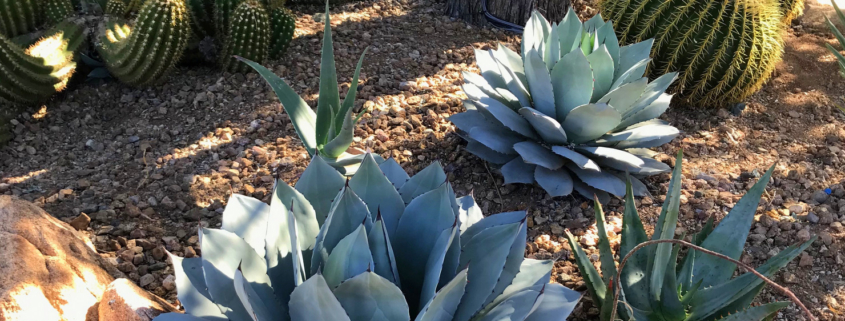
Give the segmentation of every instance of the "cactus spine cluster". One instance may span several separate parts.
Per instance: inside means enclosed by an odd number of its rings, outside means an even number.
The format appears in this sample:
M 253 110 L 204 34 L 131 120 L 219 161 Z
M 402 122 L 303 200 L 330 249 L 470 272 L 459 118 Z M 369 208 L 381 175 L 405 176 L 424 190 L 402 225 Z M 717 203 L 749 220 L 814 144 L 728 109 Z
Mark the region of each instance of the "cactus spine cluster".
M 41 15 L 41 7 L 42 1 L 36 0 L 0 0 L 0 34 L 10 38 L 34 31 L 43 21 L 43 15 Z
M 257 0 L 247 0 L 238 5 L 231 17 L 229 30 L 225 42 L 220 64 L 224 70 L 235 72 L 245 72 L 251 69 L 245 64 L 239 62 L 234 56 L 238 56 L 255 61 L 264 61 L 268 54 L 268 48 L 270 44 L 270 34 L 269 17 L 263 5 Z
M 780 0 L 781 12 L 783 16 L 783 20 L 784 24 L 788 26 L 794 19 L 802 15 L 805 5 L 804 0 Z
M 57 92 L 64 90 L 76 67 L 76 51 L 84 39 L 82 28 L 72 23 L 61 23 L 44 37 L 27 49 L 23 49 L 4 36 L 0 35 L 0 97 L 12 101 L 21 103 L 32 104 L 43 102 Z
M 121 0 L 109 0 L 103 12 L 107 15 L 118 16 L 123 16 L 128 10 L 126 3 Z
M 654 38 L 654 44 L 651 52 L 653 60 L 649 67 L 649 77 L 654 78 L 668 72 L 681 72 L 674 88 L 684 103 L 693 106 L 717 106 L 741 101 L 759 89 L 770 76 L 781 57 L 783 47 L 781 6 L 776 0 L 605 0 L 600 4 L 602 15 L 616 22 L 620 43 L 627 44 Z
M 47 22 L 51 24 L 57 24 L 61 22 L 72 15 L 74 11 L 73 3 L 69 0 L 44 0 L 44 9 Z
M 108 31 L 102 42 L 102 46 L 98 48 L 110 72 L 121 81 L 133 86 L 147 86 L 155 83 L 171 70 L 181 57 L 190 36 L 190 30 L 188 14 L 184 1 L 180 0 L 147 0 L 141 9 L 135 26 L 131 29 L 123 26 Z

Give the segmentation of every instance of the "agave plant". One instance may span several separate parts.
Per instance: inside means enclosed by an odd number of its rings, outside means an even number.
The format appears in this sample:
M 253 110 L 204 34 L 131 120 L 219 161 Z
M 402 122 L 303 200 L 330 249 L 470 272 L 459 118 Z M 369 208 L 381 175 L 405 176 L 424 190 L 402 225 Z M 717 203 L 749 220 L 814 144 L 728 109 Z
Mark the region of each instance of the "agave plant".
M 749 272 L 732 278 L 737 265 L 720 258 L 692 250 L 678 263 L 679 246 L 668 243 L 661 243 L 633 253 L 621 272 L 621 297 L 625 304 L 618 304 L 618 311 L 623 320 L 664 320 L 668 321 L 695 320 L 737 320 L 750 321 L 768 320 L 790 302 L 777 302 L 749 307 L 764 285 L 763 281 Z M 773 165 L 722 220 L 715 228 L 712 216 L 700 232 L 692 237 L 693 244 L 738 260 L 751 227 L 757 206 L 774 169 Z M 598 247 L 601 265 L 601 277 L 573 236 L 567 231 L 568 241 L 575 254 L 576 261 L 593 301 L 600 309 L 601 320 L 610 320 L 613 296 L 611 280 L 616 278 L 616 266 L 604 223 L 604 213 L 597 201 L 595 207 L 599 238 Z M 674 239 L 679 214 L 681 177 L 681 155 L 679 152 L 666 199 L 650 240 Z M 622 223 L 621 240 L 618 257 L 623 259 L 636 246 L 649 240 L 637 212 L 629 183 Z M 755 270 L 767 277 L 785 266 L 812 243 L 813 239 L 801 244 L 787 247 Z
M 353 155 L 346 152 L 353 141 L 354 125 L 364 113 L 359 113 L 357 117 L 353 117 L 352 110 L 357 92 L 359 75 L 361 70 L 366 49 L 359 60 L 347 94 L 342 103 L 339 98 L 338 86 L 330 24 L 329 6 L 326 2 L 326 17 L 321 58 L 319 96 L 316 114 L 307 104 L 286 82 L 269 70 L 257 63 L 241 57 L 235 57 L 257 71 L 273 89 L 292 122 L 297 133 L 309 154 L 313 157 L 318 154 L 324 157 L 333 166 L 347 174 L 352 174 L 363 158 L 364 154 Z
M 825 44 L 828 50 L 837 58 L 837 62 L 840 70 L 840 75 L 845 77 L 845 57 L 839 51 L 829 44 Z M 840 47 L 845 47 L 845 37 L 831 21 L 828 17 L 825 17 L 826 23 L 831 31 L 834 35 L 839 43 Z M 835 1 L 831 1 L 837 14 L 838 20 L 845 26 L 845 16 L 842 12 L 838 6 Z
M 537 183 L 552 196 L 566 196 L 574 190 L 587 197 L 598 195 L 604 202 L 609 199 L 608 193 L 622 197 L 625 192 L 624 171 L 640 177 L 670 171 L 669 166 L 650 158 L 654 154 L 645 148 L 660 146 L 676 137 L 680 131 L 657 118 L 668 108 L 672 96 L 664 92 L 676 77 L 676 73 L 665 74 L 650 83 L 643 75 L 648 64 L 652 39 L 620 48 L 611 22 L 605 22 L 597 16 L 582 24 L 572 9 L 559 24 L 550 24 L 535 11 L 524 30 L 521 56 L 500 44 L 497 50 L 476 51 L 476 60 L 482 76 L 465 72 L 463 89 L 469 99 L 463 103 L 468 111 L 450 117 L 468 143 L 467 150 L 488 162 L 499 164 L 506 183 Z M 645 195 L 649 192 L 640 181 L 634 179 L 636 195 Z
M 293 188 L 282 181 L 277 181 L 270 205 L 245 196 L 232 195 L 223 213 L 221 229 L 200 229 L 201 258 L 182 258 L 171 256 L 176 274 L 178 297 L 187 314 L 161 314 L 155 321 L 214 320 L 292 320 L 296 321 L 421 320 L 561 320 L 571 312 L 581 295 L 558 284 L 549 284 L 553 261 L 524 259 L 526 236 L 525 212 L 502 213 L 485 218 L 471 196 L 456 198 L 440 165 L 436 162 L 410 178 L 394 160 L 390 159 L 380 165 L 367 153 L 355 176 L 347 180 L 320 157 L 316 156 Z

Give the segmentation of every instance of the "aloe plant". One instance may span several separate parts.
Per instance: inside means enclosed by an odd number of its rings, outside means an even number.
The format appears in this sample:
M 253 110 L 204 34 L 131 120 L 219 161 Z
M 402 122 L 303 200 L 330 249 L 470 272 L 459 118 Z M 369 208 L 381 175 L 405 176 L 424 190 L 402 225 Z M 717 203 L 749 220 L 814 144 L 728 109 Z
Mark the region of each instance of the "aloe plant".
M 524 211 L 497 214 L 485 218 L 471 196 L 456 198 L 439 163 L 434 163 L 411 178 L 391 158 L 380 165 L 367 153 L 357 174 L 347 180 L 319 156 L 315 157 L 294 187 L 277 180 L 270 205 L 249 197 L 233 194 L 224 210 L 221 229 L 200 228 L 201 258 L 182 258 L 171 256 L 176 275 L 177 295 L 187 314 L 173 313 L 159 315 L 154 321 L 217 320 L 291 320 L 296 321 L 389 320 L 447 321 L 488 320 L 561 320 L 571 313 L 581 295 L 558 284 L 549 284 L 553 261 L 523 259 L 527 231 Z
M 649 62 L 652 39 L 620 48 L 613 29 L 613 23 L 603 21 L 600 15 L 582 23 L 572 9 L 559 24 L 550 24 L 537 12 L 533 13 L 524 31 L 521 56 L 500 44 L 497 50 L 475 51 L 476 61 L 482 76 L 465 72 L 463 89 L 469 99 L 463 103 L 467 111 L 450 117 L 468 143 L 466 150 L 489 162 L 499 164 L 506 184 L 515 183 L 538 184 L 552 196 L 564 196 L 576 191 L 587 197 L 598 195 L 605 202 L 610 199 L 608 193 L 622 197 L 625 191 L 624 173 L 628 172 L 641 177 L 667 172 L 671 167 L 651 158 L 654 153 L 646 149 L 663 145 L 678 135 L 679 131 L 658 118 L 669 106 L 672 96 L 664 92 L 676 77 L 677 73 L 668 73 L 649 83 L 643 75 Z M 636 179 L 635 194 L 647 196 L 648 190 Z
M 292 122 L 297 133 L 309 154 L 314 157 L 318 154 L 324 156 L 334 166 L 348 174 L 352 173 L 363 158 L 363 154 L 357 155 L 352 155 L 346 152 L 353 141 L 354 125 L 364 113 L 360 113 L 354 118 L 352 109 L 357 93 L 359 76 L 366 50 L 362 54 L 358 62 L 348 91 L 343 101 L 340 101 L 334 55 L 328 1 L 325 8 L 326 16 L 321 57 L 319 95 L 316 114 L 307 104 L 286 82 L 272 72 L 258 63 L 241 57 L 237 58 L 257 71 L 273 89 Z
M 825 44 L 828 50 L 837 58 L 837 62 L 840 69 L 840 75 L 845 77 L 845 57 L 836 49 L 829 44 Z M 831 21 L 828 17 L 825 17 L 827 25 L 836 38 L 840 45 L 840 47 L 845 47 L 845 37 Z M 845 26 L 845 16 L 842 12 L 838 6 L 835 1 L 831 1 L 837 14 L 838 20 Z
M 621 290 L 624 303 L 619 303 L 618 310 L 623 320 L 664 320 L 668 321 L 723 320 L 768 320 L 790 302 L 776 302 L 753 307 L 748 307 L 764 286 L 763 281 L 750 273 L 732 277 L 736 269 L 736 264 L 691 249 L 678 266 L 679 247 L 665 242 L 633 253 L 621 272 Z M 771 178 L 773 165 L 720 222 L 715 228 L 712 216 L 699 233 L 692 236 L 693 244 L 738 260 L 742 252 L 762 194 Z M 601 320 L 610 320 L 613 299 L 611 283 L 616 277 L 616 266 L 604 223 L 604 213 L 597 201 L 595 207 L 599 238 L 598 247 L 601 266 L 601 276 L 592 264 L 572 234 L 567 231 L 567 239 L 574 252 L 576 261 L 593 301 L 600 309 Z M 667 197 L 650 240 L 674 239 L 678 221 L 681 191 L 682 155 L 679 152 Z M 622 223 L 621 240 L 618 257 L 623 258 L 637 245 L 649 240 L 636 209 L 629 182 Z M 803 243 L 787 247 L 755 270 L 768 277 L 783 267 L 808 247 L 815 239 Z

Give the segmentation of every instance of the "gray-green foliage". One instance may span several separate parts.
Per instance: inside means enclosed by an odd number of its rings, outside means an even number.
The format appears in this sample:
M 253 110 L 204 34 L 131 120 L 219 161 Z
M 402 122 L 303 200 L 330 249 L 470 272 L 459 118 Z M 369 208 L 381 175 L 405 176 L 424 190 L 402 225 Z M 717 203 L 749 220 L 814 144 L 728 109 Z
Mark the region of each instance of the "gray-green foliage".
M 482 76 L 465 72 L 463 90 L 469 98 L 464 104 L 467 110 L 450 118 L 468 141 L 467 150 L 489 162 L 504 165 L 501 169 L 506 183 L 537 183 L 552 196 L 570 195 L 574 190 L 587 197 L 597 194 L 603 200 L 609 199 L 608 193 L 622 197 L 626 191 L 622 173 L 628 172 L 639 177 L 670 171 L 668 166 L 651 158 L 651 152 L 645 149 L 662 145 L 678 135 L 678 130 L 658 118 L 669 106 L 672 96 L 664 92 L 676 77 L 676 73 L 666 74 L 649 83 L 643 75 L 650 60 L 651 40 L 620 47 L 611 22 L 605 22 L 599 15 L 583 24 L 571 9 L 560 24 L 551 24 L 535 11 L 524 30 L 521 56 L 501 44 L 497 50 L 476 51 L 476 61 Z M 649 192 L 636 178 L 634 193 L 642 196 Z
M 162 314 L 155 321 L 214 320 L 291 320 L 295 321 L 386 320 L 450 321 L 487 320 L 562 320 L 573 310 L 581 295 L 558 284 L 549 284 L 553 262 L 524 258 L 527 230 L 524 212 L 510 212 L 484 217 L 471 196 L 457 198 L 438 162 L 410 178 L 392 158 L 380 164 L 368 153 L 356 174 L 347 180 L 319 156 L 315 157 L 294 187 L 277 180 L 270 205 L 249 197 L 233 194 L 224 210 L 221 229 L 201 228 L 202 258 L 182 258 L 171 256 L 175 268 L 178 297 L 187 312 Z
M 825 44 L 829 51 L 837 58 L 837 62 L 840 69 L 840 75 L 845 76 L 845 57 L 836 49 L 829 44 Z M 838 41 L 841 47 L 845 47 L 845 37 L 838 29 L 830 20 L 829 18 L 825 17 L 827 25 Z M 835 1 L 831 1 L 837 14 L 839 21 L 845 26 L 845 14 L 843 14 L 838 6 Z
M 679 244 L 661 243 L 645 247 L 631 255 L 621 273 L 621 301 L 618 306 L 618 316 L 625 320 L 695 321 L 700 320 L 740 320 L 751 321 L 768 320 L 790 302 L 776 302 L 754 307 L 748 307 L 766 284 L 750 272 L 732 278 L 737 265 L 720 258 L 692 250 L 678 263 Z M 714 229 L 712 217 L 698 234 L 692 237 L 693 244 L 738 260 L 741 255 L 761 197 L 772 175 L 773 165 L 720 222 Z M 649 239 L 637 212 L 629 183 L 622 223 L 621 243 L 617 254 L 621 261 L 636 246 L 649 240 L 673 239 L 679 215 L 681 178 L 681 154 L 679 153 L 667 196 L 653 234 Z M 567 231 L 568 240 L 591 297 L 601 310 L 601 320 L 609 320 L 612 307 L 611 280 L 616 279 L 616 267 L 604 224 L 604 214 L 599 203 L 595 204 L 599 238 L 598 247 L 601 264 L 601 276 L 572 235 Z M 778 270 L 782 268 L 811 244 L 815 239 L 785 248 L 755 270 L 770 278 Z

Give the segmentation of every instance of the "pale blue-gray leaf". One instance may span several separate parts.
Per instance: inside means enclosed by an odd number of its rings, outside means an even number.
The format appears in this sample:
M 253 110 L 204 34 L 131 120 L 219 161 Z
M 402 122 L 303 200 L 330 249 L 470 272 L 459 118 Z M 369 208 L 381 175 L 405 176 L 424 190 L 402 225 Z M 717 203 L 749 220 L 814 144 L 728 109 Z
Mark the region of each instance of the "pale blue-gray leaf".
M 467 273 L 468 269 L 464 269 L 457 274 L 457 276 L 450 281 L 438 291 L 434 298 L 426 304 L 417 316 L 416 321 L 448 321 L 452 320 L 464 294 L 467 283 Z
M 594 16 L 584 23 L 584 29 L 589 32 L 594 32 L 596 31 L 605 24 L 605 23 L 600 13 L 599 13 Z
M 582 26 L 582 24 L 576 13 L 572 7 L 570 7 L 565 16 L 558 26 L 558 30 L 561 52 L 561 56 L 564 56 L 577 48 L 580 41 Z
M 423 307 L 428 302 L 435 296 L 437 287 L 440 282 L 440 278 L 448 250 L 454 241 L 459 229 L 456 224 L 451 227 L 441 231 L 432 248 L 425 266 L 425 271 L 419 299 L 419 307 Z
M 405 207 L 405 203 L 393 185 L 382 172 L 370 153 L 367 153 L 358 170 L 348 183 L 350 187 L 367 205 L 371 212 L 371 216 L 375 216 L 377 211 L 382 217 L 387 231 L 389 235 L 393 234 Z
M 666 91 L 678 76 L 678 72 L 673 72 L 662 75 L 647 85 L 644 90 L 640 98 L 634 103 L 632 108 L 628 111 L 623 113 L 623 119 L 627 118 L 634 114 L 638 113 L 642 109 L 651 104 L 661 96 L 665 94 Z
M 552 79 L 548 68 L 537 50 L 532 50 L 523 54 L 525 56 L 524 67 L 528 83 L 527 84 L 535 108 L 546 115 L 555 115 L 555 98 L 551 93 L 553 92 Z
M 545 38 L 544 47 L 544 61 L 546 64 L 548 69 L 551 70 L 554 66 L 560 59 L 561 55 L 561 49 L 560 45 L 558 32 L 558 28 L 557 24 L 553 23 L 550 28 L 549 36 Z
M 504 292 L 513 282 L 521 267 L 524 260 L 525 246 L 527 239 L 527 226 L 524 221 L 520 224 L 518 233 L 515 237 L 501 274 L 497 280 L 496 285 L 493 289 L 492 293 L 488 296 L 484 303 L 485 306 L 493 302 L 495 299 L 504 294 Z
M 521 263 L 519 270 L 510 285 L 508 285 L 502 293 L 482 310 L 479 314 L 484 314 L 498 304 L 512 295 L 518 292 L 536 285 L 543 285 L 549 283 L 554 262 L 551 260 L 546 260 L 524 259 Z
M 660 124 L 650 124 L 648 125 L 635 127 L 611 134 L 606 135 L 595 141 L 596 145 L 606 146 L 610 146 L 621 149 L 636 148 L 643 148 L 656 147 L 662 145 L 671 141 L 679 134 L 679 130 L 673 126 Z
M 330 288 L 334 288 L 346 280 L 371 269 L 373 262 L 372 255 L 370 251 L 366 228 L 363 224 L 359 224 L 357 229 L 353 232 L 343 237 L 331 251 L 328 259 L 325 263 L 323 274 L 327 283 Z
M 612 21 L 608 20 L 606 23 L 597 30 L 597 37 L 600 44 L 604 44 L 613 59 L 614 63 L 614 69 L 615 71 L 618 64 L 620 59 L 620 48 L 619 43 L 614 30 Z
M 582 296 L 582 294 L 567 288 L 559 284 L 547 284 L 544 290 L 544 294 L 539 306 L 524 320 L 527 321 L 541 321 L 559 319 L 568 316 L 572 313 Z
M 468 228 L 478 222 L 482 220 L 484 217 L 480 207 L 476 203 L 472 195 L 469 195 L 455 199 L 459 206 L 459 212 L 460 232 L 462 233 Z
M 485 97 L 491 97 L 500 101 L 504 100 L 498 93 L 482 76 L 472 73 L 464 71 L 462 72 L 464 83 L 461 87 L 469 99 L 478 100 Z
M 489 148 L 497 152 L 504 154 L 516 154 L 517 152 L 514 148 L 514 144 L 524 141 L 526 139 L 517 135 L 508 135 L 499 131 L 494 131 L 486 128 L 476 127 L 469 132 L 469 137 Z
M 328 286 L 324 278 L 321 274 L 317 274 L 296 288 L 291 295 L 290 306 L 290 315 L 292 321 L 351 321 L 342 306 Z
M 561 167 L 565 162 L 563 158 L 552 152 L 546 147 L 532 141 L 524 141 L 513 145 L 513 147 L 526 163 L 541 166 L 551 170 L 555 170 Z
M 645 165 L 645 162 L 639 157 L 622 150 L 606 147 L 601 147 L 579 146 L 577 150 L 592 156 L 591 158 L 593 159 L 598 163 L 617 170 L 624 171 L 633 172 Z
M 539 48 L 544 42 L 544 40 L 549 33 L 550 29 L 549 22 L 538 12 L 534 9 L 523 31 L 522 44 L 521 52 L 523 53 L 523 58 L 525 54 L 533 49 Z
M 332 206 L 331 202 L 344 185 L 345 181 L 342 175 L 325 161 L 322 157 L 313 157 L 311 162 L 307 167 L 295 185 L 295 189 L 301 193 L 309 202 L 315 211 L 318 223 L 322 225 L 326 218 Z
M 553 146 L 552 149 L 553 152 L 566 158 L 576 165 L 580 168 L 590 170 L 599 171 L 600 169 L 599 165 L 589 158 L 578 152 L 566 147 L 562 146 Z
M 397 190 L 401 188 L 410 177 L 400 165 L 396 161 L 393 157 L 389 157 L 386 161 L 379 165 L 379 167 L 384 174 Z
M 640 109 L 637 113 L 629 115 L 626 119 L 623 115 L 623 120 L 617 128 L 625 128 L 629 126 L 656 118 L 663 114 L 668 108 L 674 95 L 666 94 L 662 94 L 648 105 Z
M 372 272 L 365 272 L 345 281 L 332 291 L 352 321 L 405 321 L 410 320 L 409 308 L 400 289 L 389 281 Z
M 554 197 L 561 196 L 565 196 L 571 194 L 573 187 L 573 180 L 569 173 L 566 169 L 550 170 L 541 166 L 537 166 L 534 173 L 535 179 L 540 186 L 550 195 Z
M 634 105 L 641 97 L 648 84 L 648 77 L 643 77 L 639 79 L 621 86 L 608 93 L 596 101 L 599 103 L 606 103 L 614 108 L 622 115 L 623 115 L 629 110 L 634 107 Z
M 526 211 L 515 211 L 513 212 L 505 212 L 492 215 L 485 217 L 481 220 L 467 229 L 464 233 L 461 234 L 461 247 L 466 246 L 470 240 L 480 233 L 491 227 L 519 223 L 526 219 Z
M 409 179 L 399 190 L 399 192 L 406 204 L 410 203 L 416 197 L 440 187 L 446 180 L 446 175 L 440 163 L 438 162 L 434 162 Z
M 517 157 L 512 160 L 500 168 L 504 178 L 504 184 L 513 184 L 515 183 L 532 184 L 536 181 L 534 178 L 536 165 L 528 164 L 521 158 Z
M 498 62 L 500 70 L 502 70 L 502 77 L 506 84 L 508 93 L 507 94 L 503 94 L 502 90 L 498 90 L 499 94 L 503 96 L 508 95 L 508 94 L 514 97 L 518 102 L 518 106 L 531 106 L 530 95 L 527 88 L 527 83 L 522 81 L 525 79 L 524 73 L 521 78 L 509 65 L 507 61 L 503 61 L 507 57 L 503 58 L 496 57 L 496 61 Z M 520 60 L 520 65 L 519 69 L 524 71 L 524 67 L 522 66 Z
M 607 204 L 610 200 L 610 196 L 607 192 L 592 187 L 580 180 L 576 179 L 574 181 L 574 190 L 587 199 L 593 199 L 597 198 L 601 204 Z
M 468 142 L 466 149 L 469 152 L 485 161 L 490 162 L 496 164 L 504 164 L 519 156 L 515 154 L 508 154 L 500 153 L 491 149 L 483 144 L 477 141 L 470 139 Z
M 616 74 L 619 76 L 629 70 L 642 61 L 649 58 L 651 52 L 651 48 L 654 41 L 652 38 L 644 41 L 628 45 L 620 48 L 620 58 Z M 637 78 L 642 77 L 642 74 L 638 74 Z
M 590 103 L 594 86 L 593 75 L 589 62 L 581 50 L 575 50 L 565 55 L 561 59 L 555 66 L 551 73 L 551 91 L 554 95 L 555 115 L 556 119 L 560 122 L 567 118 L 570 112 L 577 107 L 586 104 Z M 552 115 L 541 109 L 539 110 L 545 114 Z M 549 90 L 543 93 L 548 97 Z
M 202 259 L 198 257 L 194 258 L 182 258 L 173 255 L 168 252 L 172 262 L 176 279 L 177 297 L 187 313 L 197 317 L 201 317 L 205 320 L 218 321 L 228 320 L 226 316 L 222 314 L 220 308 L 211 300 L 204 277 L 202 266 Z
M 535 132 L 528 121 L 522 117 L 514 110 L 508 107 L 496 100 L 489 98 L 483 98 L 475 104 L 481 109 L 486 109 L 497 120 L 506 127 L 515 132 L 523 136 L 534 139 L 538 138 Z
M 615 77 L 616 77 L 610 90 L 614 90 L 620 87 L 625 84 L 635 81 L 642 78 L 651 60 L 649 57 L 638 62 L 629 69 L 621 74 L 620 75 L 618 69 Z
M 459 267 L 471 264 L 479 268 L 469 271 L 466 292 L 456 312 L 454 321 L 467 321 L 482 308 L 488 297 L 494 289 L 501 274 L 507 258 L 516 237 L 519 233 L 520 223 L 510 223 L 512 224 L 494 226 L 483 230 L 475 235 L 462 246 L 462 253 Z
M 253 321 L 269 321 L 274 319 L 277 315 L 272 315 L 269 309 L 267 308 L 257 292 L 256 292 L 245 278 L 240 270 L 235 270 L 234 286 L 235 292 L 248 313 L 252 318 Z
M 567 164 L 567 168 L 574 173 L 581 181 L 594 188 L 605 191 L 616 196 L 621 197 L 625 195 L 625 183 L 617 177 L 611 174 L 597 171 L 582 169 L 572 164 Z
M 372 270 L 379 275 L 398 286 L 400 285 L 400 281 L 395 257 L 389 237 L 385 229 L 383 221 L 379 218 L 375 222 L 373 227 L 368 235 L 368 241 L 374 264 Z
M 609 131 L 617 126 L 621 120 L 621 116 L 615 109 L 604 103 L 598 103 L 594 104 L 588 104 L 579 106 L 572 110 L 561 124 L 568 136 L 570 141 L 577 144 L 591 141 L 603 136 Z
M 494 57 L 501 62 L 505 64 L 517 77 L 522 84 L 527 84 L 522 57 L 517 53 L 512 50 L 505 45 L 501 43 L 498 44 L 498 49 L 493 52 Z
M 271 207 L 257 199 L 237 194 L 232 194 L 229 199 L 222 215 L 222 224 L 221 229 L 234 233 L 243 239 L 263 258 L 265 254 L 265 246 L 266 224 Z
M 372 218 L 366 204 L 350 189 L 345 187 L 333 202 L 333 206 L 328 218 L 321 228 L 316 240 L 315 252 L 311 258 L 310 274 L 314 275 L 324 265 L 323 256 L 316 254 L 324 251 L 328 254 L 332 253 L 335 247 L 342 239 L 353 232 L 363 223 L 367 232 L 372 229 Z
M 491 87 L 496 88 L 507 88 L 497 63 L 492 53 L 492 50 L 484 50 L 474 49 L 476 63 L 481 72 L 482 76 Z
M 519 109 L 519 113 L 526 119 L 545 142 L 551 144 L 564 144 L 568 143 L 566 134 L 558 121 L 554 118 L 552 116 L 546 115 L 530 107 L 524 107 Z
M 543 290 L 546 284 L 539 284 L 513 294 L 488 311 L 480 314 L 473 319 L 483 321 L 516 320 L 523 320 L 541 303 L 543 296 Z
M 594 86 L 590 101 L 596 101 L 607 93 L 608 93 L 613 82 L 614 72 L 614 62 L 612 57 L 607 48 L 603 45 L 601 45 L 588 56 L 586 57 L 592 70 L 594 81 Z
M 202 235 L 201 246 L 203 250 L 202 261 L 205 282 L 212 300 L 219 306 L 224 314 L 231 319 L 246 320 L 251 318 L 237 296 L 234 286 L 235 271 L 243 264 L 244 272 L 252 280 L 260 280 L 263 273 L 266 279 L 266 263 L 245 241 L 233 233 L 223 230 L 202 228 Z

